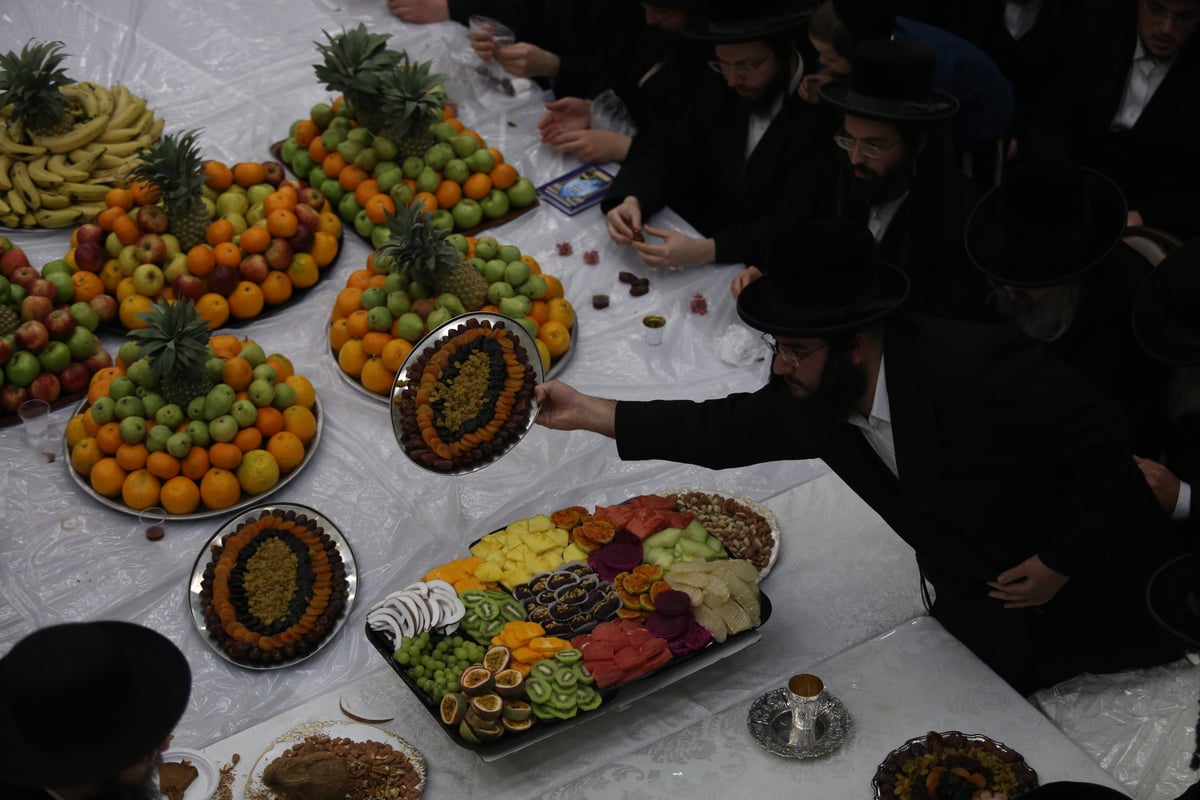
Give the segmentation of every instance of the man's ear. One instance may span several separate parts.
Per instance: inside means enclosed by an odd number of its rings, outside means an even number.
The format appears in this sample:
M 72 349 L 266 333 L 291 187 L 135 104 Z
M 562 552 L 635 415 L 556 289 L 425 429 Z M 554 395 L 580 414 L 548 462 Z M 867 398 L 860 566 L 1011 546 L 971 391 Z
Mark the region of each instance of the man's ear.
M 849 351 L 848 356 L 851 364 L 855 366 L 861 365 L 866 362 L 867 348 L 867 337 L 865 333 L 861 331 L 854 334 L 854 347 Z

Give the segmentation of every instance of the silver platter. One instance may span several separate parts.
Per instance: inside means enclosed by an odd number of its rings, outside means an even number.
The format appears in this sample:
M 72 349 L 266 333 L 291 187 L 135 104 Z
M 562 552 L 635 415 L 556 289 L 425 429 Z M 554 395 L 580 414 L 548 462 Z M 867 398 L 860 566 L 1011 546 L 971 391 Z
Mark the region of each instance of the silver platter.
M 817 715 L 816 734 L 813 741 L 801 744 L 791 742 L 792 719 L 786 688 L 781 687 L 770 691 L 757 698 L 751 706 L 747 721 L 751 735 L 758 744 L 768 751 L 784 757 L 805 759 L 825 756 L 841 747 L 847 739 L 852 727 L 851 718 L 839 699 L 831 695 L 827 695 Z
M 479 312 L 459 315 L 426 334 L 414 347 L 401 366 L 396 375 L 390 398 L 390 414 L 393 431 L 397 442 L 406 455 L 410 453 L 404 443 L 409 431 L 405 430 L 403 418 L 399 410 L 400 395 L 410 385 L 407 377 L 409 369 L 416 363 L 427 348 L 433 346 L 468 321 L 487 322 L 495 328 L 500 323 L 515 336 L 526 352 L 527 360 L 533 370 L 535 384 L 544 382 L 545 378 L 534 338 L 520 325 L 507 316 L 493 313 Z M 411 462 L 428 471 L 443 475 L 463 475 L 472 473 L 492 464 L 512 449 L 531 429 L 537 416 L 538 406 L 531 396 L 530 401 L 531 408 L 524 430 L 509 440 L 501 450 L 486 461 L 450 470 L 439 470 L 429 467 L 410 457 Z
M 323 428 L 323 414 L 319 400 L 315 400 L 312 410 L 317 422 L 316 434 L 310 443 L 306 446 L 303 460 L 290 472 L 282 473 L 278 482 L 267 491 L 256 495 L 243 494 L 242 498 L 232 506 L 220 509 L 211 509 L 203 508 L 188 514 L 166 514 L 167 520 L 193 520 L 227 515 L 239 512 L 256 504 L 283 488 L 305 469 L 311 460 L 321 439 Z M 98 502 L 114 510 L 137 517 L 142 512 L 129 507 L 117 499 L 106 497 L 95 491 L 87 480 L 71 466 L 70 450 L 63 438 L 64 456 L 63 461 L 70 476 L 81 490 Z M 86 398 L 76 409 L 75 414 L 83 413 L 89 405 Z
M 187 594 L 187 601 L 194 625 L 201 638 L 218 656 L 238 666 L 254 670 L 270 670 L 297 664 L 318 653 L 332 641 L 347 621 L 356 596 L 358 579 L 357 567 L 352 548 L 339 529 L 329 518 L 312 508 L 298 504 L 278 503 L 259 505 L 240 513 L 221 527 L 203 546 L 193 566 Z M 331 537 L 343 562 L 347 586 L 347 597 L 342 613 L 327 636 L 312 650 L 302 656 L 278 663 L 266 664 L 256 664 L 233 659 L 209 636 L 204 618 L 201 597 L 203 574 L 212 558 L 211 548 L 240 527 L 247 519 L 258 516 L 263 510 L 272 513 L 292 511 L 314 520 Z
M 1037 773 L 1027 763 L 1022 755 L 1004 744 L 982 734 L 965 734 L 955 731 L 937 733 L 944 740 L 950 739 L 945 745 L 955 747 L 961 746 L 986 748 L 999 754 L 1003 761 L 1011 765 L 1018 787 L 1019 795 L 1038 787 Z M 884 788 L 889 777 L 898 773 L 905 764 L 924 755 L 927 751 L 928 734 L 909 740 L 891 752 L 879 766 L 872 780 L 875 800 L 895 800 L 897 794 Z M 957 740 L 961 740 L 964 745 L 959 745 Z

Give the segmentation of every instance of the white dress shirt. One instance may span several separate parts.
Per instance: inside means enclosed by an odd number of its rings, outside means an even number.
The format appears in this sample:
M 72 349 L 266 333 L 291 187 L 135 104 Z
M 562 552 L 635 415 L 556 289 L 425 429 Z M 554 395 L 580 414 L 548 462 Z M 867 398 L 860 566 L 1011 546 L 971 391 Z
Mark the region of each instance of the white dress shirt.
M 780 94 L 770 108 L 764 112 L 750 114 L 746 142 L 745 157 L 747 162 L 763 136 L 775 118 L 782 109 L 785 97 L 796 93 L 803 75 L 804 67 L 803 57 L 796 52 L 797 68 L 791 79 L 786 93 Z
M 891 223 L 899 209 L 909 195 L 909 191 L 905 192 L 895 199 L 875 206 L 871 206 L 867 222 L 869 230 L 877 243 L 882 241 Z
M 847 421 L 860 429 L 867 442 L 895 476 L 899 477 L 890 413 L 890 406 L 886 382 L 886 375 L 883 356 L 881 357 L 872 405 L 869 418 L 855 412 L 848 416 Z
M 1172 520 L 1179 521 L 1189 519 L 1191 512 L 1191 488 L 1188 482 L 1181 480 L 1179 491 L 1175 507 L 1172 514 Z
M 1032 0 L 1032 2 L 1016 2 L 1009 0 L 1005 3 L 1004 18 L 1005 28 L 1014 40 L 1020 40 L 1031 30 L 1036 23 L 1043 6 L 1043 0 Z
M 1174 59 L 1166 60 L 1157 59 L 1147 53 L 1139 35 L 1136 42 L 1133 59 L 1119 106 L 1110 126 L 1114 130 L 1128 130 L 1135 126 L 1142 113 L 1151 100 L 1169 71 Z

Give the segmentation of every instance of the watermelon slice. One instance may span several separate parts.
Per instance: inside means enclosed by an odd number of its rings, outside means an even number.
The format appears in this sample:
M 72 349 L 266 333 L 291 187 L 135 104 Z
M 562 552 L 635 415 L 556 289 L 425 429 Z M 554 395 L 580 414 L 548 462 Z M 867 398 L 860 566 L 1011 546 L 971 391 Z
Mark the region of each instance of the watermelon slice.
M 662 510 L 667 511 L 674 511 L 676 507 L 676 503 L 674 499 L 657 495 L 640 495 L 630 500 L 627 504 L 639 509 L 645 508 Z
M 666 513 L 660 509 L 652 508 L 645 508 L 637 511 L 624 526 L 625 530 L 643 540 L 668 526 L 666 520 Z
M 636 513 L 637 509 L 628 505 L 615 505 L 604 507 L 596 507 L 596 515 L 607 517 L 616 525 L 618 529 L 624 528 L 629 519 Z

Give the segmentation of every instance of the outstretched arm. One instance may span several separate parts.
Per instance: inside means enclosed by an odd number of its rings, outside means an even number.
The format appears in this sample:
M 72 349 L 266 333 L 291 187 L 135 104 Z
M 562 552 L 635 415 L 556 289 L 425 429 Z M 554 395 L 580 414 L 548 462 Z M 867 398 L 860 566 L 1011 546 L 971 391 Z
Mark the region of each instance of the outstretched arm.
M 610 437 L 615 436 L 615 423 L 616 401 L 583 394 L 566 384 L 557 380 L 535 386 L 535 397 L 540 407 L 536 422 L 548 428 L 559 430 L 587 430 Z

